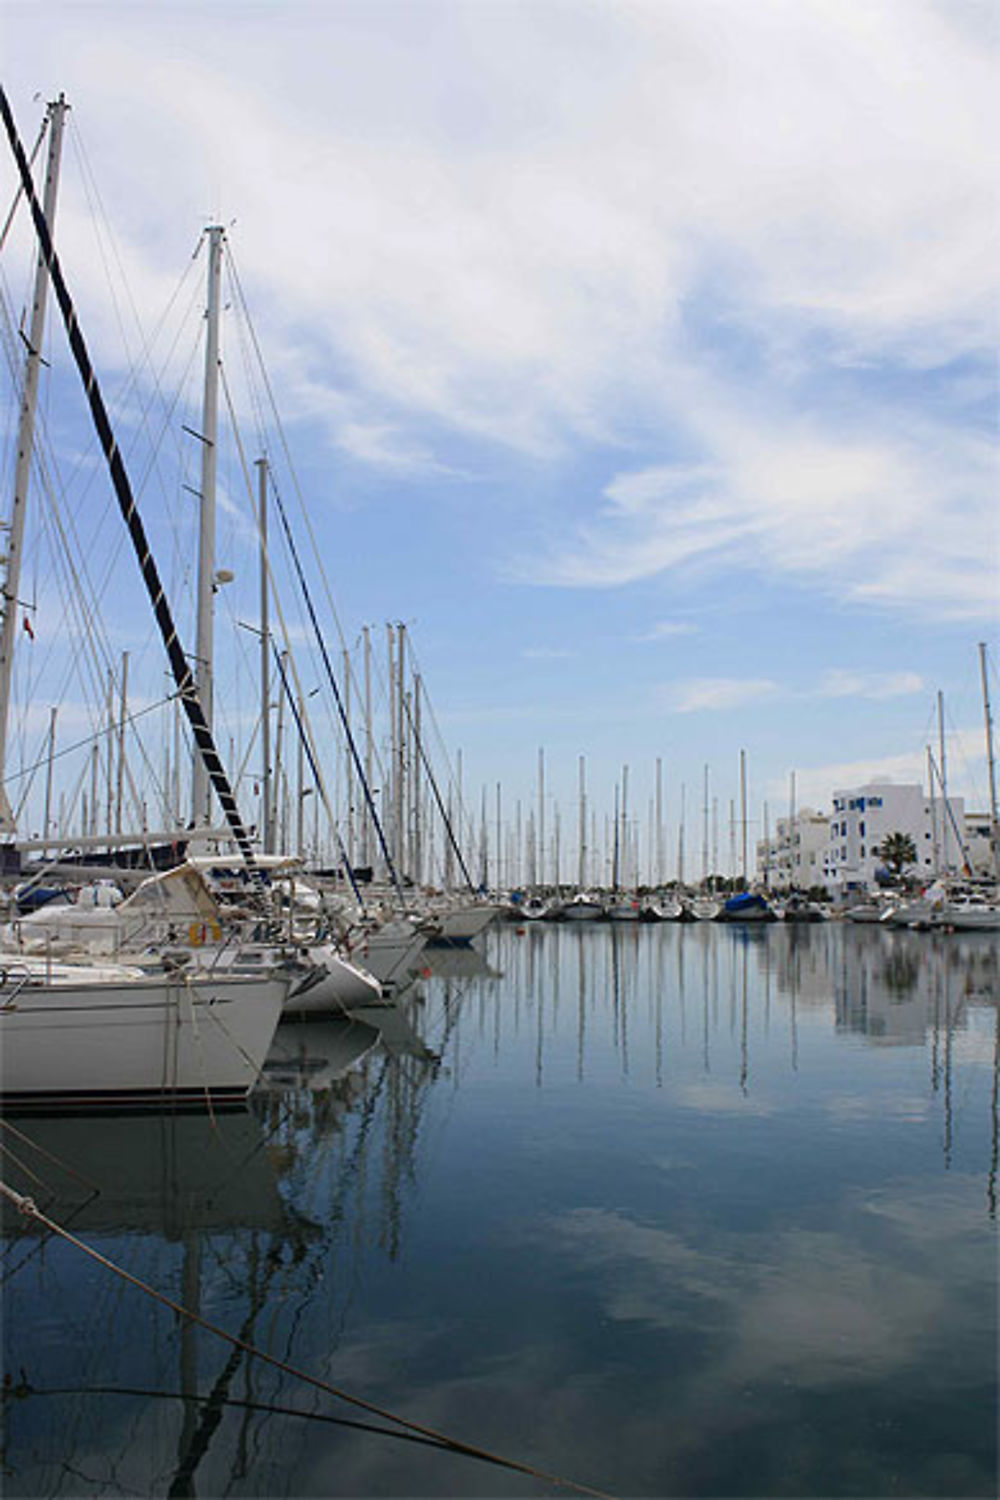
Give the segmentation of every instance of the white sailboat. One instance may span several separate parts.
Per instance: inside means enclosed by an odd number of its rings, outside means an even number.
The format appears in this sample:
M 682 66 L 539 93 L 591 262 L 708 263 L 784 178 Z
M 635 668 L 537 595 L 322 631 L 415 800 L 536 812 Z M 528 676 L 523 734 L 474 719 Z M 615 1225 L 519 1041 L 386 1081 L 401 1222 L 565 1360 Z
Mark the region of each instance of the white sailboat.
M 242 1103 L 257 1080 L 282 1013 L 288 986 L 288 978 L 274 973 L 263 976 L 162 970 L 157 976 L 128 965 L 50 964 L 42 960 L 0 968 L 0 1103 L 4 1110 L 53 1107 L 118 1108 L 175 1106 L 214 1107 Z
M 0 1089 L 5 1107 L 60 1103 L 104 1107 L 170 1103 L 203 1106 L 243 1100 L 258 1076 L 279 1019 L 290 982 L 287 973 L 210 972 L 161 957 L 151 966 L 79 962 L 64 965 L 11 952 L 0 955 Z M 195 686 L 189 661 L 181 646 L 81 330 L 50 235 L 64 100 L 50 107 L 47 118 L 51 133 L 44 210 L 39 201 L 5 92 L 0 87 L 0 107 L 39 245 L 31 342 L 21 410 L 19 452 L 27 457 L 15 501 L 18 540 L 23 533 L 28 468 L 33 450 L 34 401 L 46 292 L 51 282 L 153 610 L 207 779 L 215 789 L 235 841 L 246 859 L 250 846 L 200 698 L 206 683 Z M 19 599 L 8 559 L 3 591 L 5 678 L 9 689 L 10 650 Z M 5 691 L 0 741 L 4 740 L 8 699 Z M 0 808 L 8 833 L 11 829 L 6 802 Z

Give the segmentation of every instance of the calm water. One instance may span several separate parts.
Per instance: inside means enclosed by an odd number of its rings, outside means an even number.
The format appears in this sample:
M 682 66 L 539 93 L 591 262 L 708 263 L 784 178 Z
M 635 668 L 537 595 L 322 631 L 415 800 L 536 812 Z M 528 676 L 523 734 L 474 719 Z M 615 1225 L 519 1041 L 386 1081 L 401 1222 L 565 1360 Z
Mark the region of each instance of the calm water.
M 989 1496 L 997 1489 L 997 943 L 989 937 L 898 933 L 833 925 L 752 931 L 706 926 L 498 929 L 479 953 L 444 955 L 387 1016 L 383 1043 L 363 1027 L 326 1023 L 283 1034 L 267 1090 L 247 1115 L 211 1120 L 15 1121 L 26 1141 L 4 1129 L 4 1175 L 81 1237 L 139 1277 L 292 1365 L 414 1419 L 617 1496 Z M 2 1245 L 6 1429 L 1 1488 L 11 1496 L 527 1496 L 553 1492 L 539 1481 L 359 1425 L 372 1419 L 196 1330 L 60 1241 L 7 1221 Z

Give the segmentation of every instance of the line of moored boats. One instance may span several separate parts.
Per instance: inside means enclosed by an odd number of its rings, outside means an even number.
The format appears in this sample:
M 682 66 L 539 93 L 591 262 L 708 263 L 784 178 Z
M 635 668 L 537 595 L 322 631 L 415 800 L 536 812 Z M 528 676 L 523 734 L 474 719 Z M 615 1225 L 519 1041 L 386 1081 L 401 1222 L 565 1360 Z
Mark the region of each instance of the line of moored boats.
M 368 891 L 363 904 L 303 874 L 298 862 L 274 856 L 252 871 L 232 867 L 215 856 L 190 856 L 173 868 L 147 875 L 129 893 L 109 878 L 71 889 L 16 888 L 8 897 L 7 919 L 0 928 L 0 1103 L 4 1108 L 181 1106 L 202 1107 L 242 1102 L 257 1081 L 280 1020 L 369 1011 L 415 971 L 426 944 L 466 945 L 501 914 L 520 923 L 557 920 L 569 923 L 641 921 L 816 922 L 835 918 L 923 929 L 1000 930 L 1000 901 L 995 890 L 937 884 L 921 895 L 881 894 L 836 909 L 798 894 L 783 898 L 752 890 L 718 898 L 710 893 L 578 891 L 567 895 L 518 893 L 505 899 L 409 891 Z
M 533 922 L 628 921 L 821 922 L 835 918 L 923 930 L 1000 930 L 1000 892 L 994 888 L 938 882 L 921 893 L 885 892 L 851 899 L 835 905 L 796 892 L 782 896 L 760 891 L 741 891 L 727 897 L 681 891 L 627 894 L 619 892 L 581 891 L 568 896 L 517 892 L 508 900 L 507 915 L 515 921 Z

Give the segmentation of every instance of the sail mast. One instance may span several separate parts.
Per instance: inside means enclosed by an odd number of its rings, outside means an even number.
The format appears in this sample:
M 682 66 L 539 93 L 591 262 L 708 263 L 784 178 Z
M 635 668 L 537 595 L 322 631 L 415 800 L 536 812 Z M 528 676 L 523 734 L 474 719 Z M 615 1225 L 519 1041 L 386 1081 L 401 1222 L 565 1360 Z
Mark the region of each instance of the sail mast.
M 264 456 L 256 461 L 258 472 L 258 527 L 260 546 L 260 679 L 261 701 L 261 831 L 263 852 L 274 853 L 272 794 L 270 695 L 270 652 L 269 597 L 267 529 L 268 524 L 267 507 L 268 461 Z
M 15 635 L 19 611 L 19 592 L 27 498 L 33 451 L 33 437 L 49 281 L 47 261 L 41 243 L 38 253 L 19 428 L 13 504 L 6 543 L 6 571 L 2 594 L 3 619 L 0 628 L 0 832 L 14 833 L 14 821 L 5 789 L 6 746 L 13 673 Z M 56 205 L 65 117 L 69 107 L 61 94 L 48 108 L 49 145 L 43 194 L 43 212 L 47 225 L 53 226 Z
M 214 612 L 216 507 L 216 486 L 218 455 L 218 396 L 221 254 L 224 231 L 219 225 L 207 229 L 208 253 L 206 331 L 201 441 L 202 447 L 197 588 L 196 685 L 205 721 L 211 731 L 213 723 Z M 210 798 L 208 773 L 201 756 L 196 756 L 193 768 L 192 813 L 195 828 L 210 821 Z
M 22 181 L 68 337 L 119 504 L 145 584 L 178 691 L 199 754 L 204 757 L 209 777 L 246 866 L 256 871 L 253 852 L 227 776 L 195 690 L 189 662 L 181 644 L 136 503 L 120 449 L 112 430 L 103 397 L 34 185 L 5 91 L 0 85 L 0 110 Z
M 992 721 L 989 694 L 985 643 L 979 643 L 979 651 L 985 723 L 987 762 L 990 805 L 990 845 L 994 878 L 1000 881 L 1000 822 L 998 811 Z

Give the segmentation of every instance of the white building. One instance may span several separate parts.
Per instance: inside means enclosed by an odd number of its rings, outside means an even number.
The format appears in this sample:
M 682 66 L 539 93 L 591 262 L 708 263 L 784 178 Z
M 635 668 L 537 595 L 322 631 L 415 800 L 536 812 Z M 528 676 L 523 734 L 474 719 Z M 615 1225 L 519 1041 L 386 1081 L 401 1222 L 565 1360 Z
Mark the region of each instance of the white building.
M 991 879 L 996 878 L 995 856 L 994 847 L 991 841 L 991 821 L 988 813 L 965 812 L 963 823 L 963 838 L 968 861 L 973 877 L 977 879 Z
M 835 790 L 822 882 L 834 894 L 851 890 L 876 888 L 876 872 L 885 868 L 875 852 L 887 836 L 897 833 L 911 837 L 918 855 L 914 864 L 902 873 L 931 881 L 938 873 L 963 870 L 964 860 L 960 839 L 964 839 L 964 803 L 962 798 L 949 798 L 947 809 L 941 798 L 929 798 L 920 785 L 872 782 L 855 789 Z
M 803 890 L 825 884 L 825 857 L 829 842 L 830 818 L 810 808 L 804 808 L 792 818 L 778 818 L 773 837 L 758 842 L 756 848 L 757 880 L 774 890 L 794 889 Z

